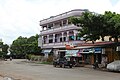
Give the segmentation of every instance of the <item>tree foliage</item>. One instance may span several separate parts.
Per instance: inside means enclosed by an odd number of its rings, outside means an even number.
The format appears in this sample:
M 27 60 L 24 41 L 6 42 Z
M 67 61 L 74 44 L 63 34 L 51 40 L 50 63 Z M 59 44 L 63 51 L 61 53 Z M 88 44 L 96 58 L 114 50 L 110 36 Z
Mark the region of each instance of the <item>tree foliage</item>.
M 104 37 L 107 36 L 111 36 L 111 38 L 115 38 L 118 42 L 118 38 L 120 35 L 120 14 L 117 14 L 114 12 L 107 11 L 103 14 L 104 15 L 95 13 L 87 11 L 83 13 L 82 16 L 78 17 L 71 17 L 70 19 L 72 23 L 80 27 L 82 27 L 82 29 L 80 29 L 79 34 L 79 36 L 84 37 L 84 40 L 89 40 L 94 42 L 95 41 L 98 39 L 102 38 L 102 41 L 104 41 Z
M 107 28 L 106 27 L 107 33 L 108 34 L 106 35 L 111 36 L 111 38 L 115 38 L 115 41 L 118 41 L 118 37 L 120 36 L 120 14 L 116 14 L 115 12 L 106 11 L 104 14 L 104 18 L 106 22 L 105 23 L 105 24 Z
M 16 55 L 20 55 L 25 56 L 27 54 L 39 54 L 41 50 L 42 49 L 38 48 L 38 35 L 33 36 L 29 37 L 30 38 L 19 36 L 21 37 L 19 37 L 15 40 L 13 42 L 10 48 L 10 50 L 11 54 Z
M 0 48 L 2 48 L 2 51 L 0 51 L 0 57 L 5 57 L 3 56 L 7 55 L 9 46 L 7 44 L 3 44 L 3 42 L 0 42 Z

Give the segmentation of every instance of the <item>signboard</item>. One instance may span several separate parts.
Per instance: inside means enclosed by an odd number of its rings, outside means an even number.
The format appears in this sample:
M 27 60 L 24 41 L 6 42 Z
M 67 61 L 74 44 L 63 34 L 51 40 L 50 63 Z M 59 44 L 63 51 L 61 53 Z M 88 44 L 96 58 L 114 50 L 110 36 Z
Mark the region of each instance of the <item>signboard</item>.
M 120 46 L 117 46 L 116 51 L 120 51 Z
M 94 48 L 94 53 L 102 53 L 102 48 Z
M 67 50 L 65 56 L 68 57 L 72 56 L 75 57 L 82 57 L 82 56 L 79 51 L 80 50 Z
M 102 53 L 102 48 L 86 48 L 84 49 L 80 49 L 80 53 Z
M 74 48 L 74 46 L 73 45 L 65 44 L 66 49 L 69 50 Z

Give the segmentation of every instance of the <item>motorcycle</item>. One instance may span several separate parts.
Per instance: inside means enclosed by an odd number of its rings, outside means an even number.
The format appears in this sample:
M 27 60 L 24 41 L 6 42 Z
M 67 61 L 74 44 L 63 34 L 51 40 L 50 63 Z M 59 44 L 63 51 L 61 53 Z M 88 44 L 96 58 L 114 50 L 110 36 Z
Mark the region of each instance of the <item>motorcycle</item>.
M 92 66 L 93 69 L 95 69 L 99 68 L 98 63 L 99 62 L 95 62 Z

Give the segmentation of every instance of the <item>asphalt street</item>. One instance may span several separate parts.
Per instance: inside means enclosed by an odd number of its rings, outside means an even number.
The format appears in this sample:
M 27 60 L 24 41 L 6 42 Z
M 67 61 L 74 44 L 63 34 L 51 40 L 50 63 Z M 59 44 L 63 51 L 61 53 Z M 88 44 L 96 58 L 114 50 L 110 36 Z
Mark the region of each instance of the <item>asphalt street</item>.
M 39 64 L 24 62 L 27 61 L 23 59 L 23 60 L 3 61 L 0 62 L 0 75 L 2 76 L 15 78 L 13 79 L 18 80 L 120 80 L 120 73 L 112 72 L 103 71 L 95 70 L 90 68 L 78 67 L 73 67 L 72 69 L 68 68 L 56 68 L 51 65 Z

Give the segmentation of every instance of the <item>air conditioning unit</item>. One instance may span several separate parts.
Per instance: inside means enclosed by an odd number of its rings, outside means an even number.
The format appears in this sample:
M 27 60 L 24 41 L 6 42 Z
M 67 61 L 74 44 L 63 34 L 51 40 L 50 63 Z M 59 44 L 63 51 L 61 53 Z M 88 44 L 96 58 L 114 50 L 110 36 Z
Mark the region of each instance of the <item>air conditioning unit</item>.
M 120 51 L 120 46 L 117 46 L 116 51 Z

